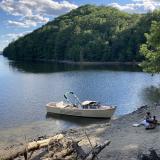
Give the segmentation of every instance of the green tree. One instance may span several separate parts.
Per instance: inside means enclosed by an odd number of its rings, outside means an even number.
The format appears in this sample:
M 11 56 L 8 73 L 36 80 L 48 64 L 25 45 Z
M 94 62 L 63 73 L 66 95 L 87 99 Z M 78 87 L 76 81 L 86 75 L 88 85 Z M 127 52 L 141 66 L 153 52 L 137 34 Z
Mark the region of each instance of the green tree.
M 141 65 L 143 67 L 144 71 L 150 72 L 153 73 L 159 73 L 160 71 L 160 22 L 154 21 L 153 20 L 150 31 L 149 35 L 147 32 L 145 35 L 147 40 L 145 44 L 142 44 L 140 48 L 140 52 L 145 56 L 145 59 Z
M 112 7 L 100 6 L 89 5 L 85 5 L 80 7 L 54 19 L 53 21 L 49 22 L 38 29 L 27 35 L 16 40 L 8 45 L 3 51 L 3 55 L 9 58 L 14 60 L 23 59 L 23 60 L 28 59 L 34 60 L 45 59 L 66 60 L 79 61 L 119 61 L 123 62 L 130 61 L 142 61 L 144 57 L 139 51 L 140 46 L 146 41 L 144 34 L 150 32 L 151 21 L 160 21 L 160 11 L 157 10 L 153 12 L 145 14 L 129 14 Z M 145 44 L 143 47 L 145 51 Z M 151 49 L 147 47 L 148 51 Z

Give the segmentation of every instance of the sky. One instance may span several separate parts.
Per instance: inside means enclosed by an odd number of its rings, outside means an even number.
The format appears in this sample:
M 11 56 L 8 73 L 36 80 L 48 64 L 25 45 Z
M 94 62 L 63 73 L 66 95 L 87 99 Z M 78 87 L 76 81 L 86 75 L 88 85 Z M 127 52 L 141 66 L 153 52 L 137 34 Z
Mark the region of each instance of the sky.
M 142 13 L 150 11 L 150 12 L 155 10 L 156 9 L 160 8 L 160 0 L 0 0 L 0 51 L 1 51 L 12 41 L 18 38 L 19 37 L 31 32 L 37 28 L 41 27 L 43 25 L 49 21 L 53 20 L 54 18 L 58 16 L 66 13 L 82 5 L 89 4 L 112 6 L 117 8 L 120 10 L 125 11 L 131 13 Z

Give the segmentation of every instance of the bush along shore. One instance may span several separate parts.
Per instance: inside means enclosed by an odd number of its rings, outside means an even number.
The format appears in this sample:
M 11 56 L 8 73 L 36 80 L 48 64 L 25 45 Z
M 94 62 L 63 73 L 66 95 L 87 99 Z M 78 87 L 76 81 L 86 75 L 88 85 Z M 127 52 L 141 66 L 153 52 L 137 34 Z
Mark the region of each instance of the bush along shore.
M 150 112 L 154 115 L 156 115 L 158 120 L 160 120 L 160 115 L 157 114 L 160 113 L 160 106 L 154 105 L 156 106 L 144 106 L 131 113 L 110 121 L 110 123 L 100 124 L 96 124 L 86 127 L 68 130 L 50 137 L 44 136 L 34 139 L 34 141 L 25 143 L 17 146 L 7 148 L 1 152 L 1 159 L 48 159 L 46 160 L 53 159 L 96 159 L 96 158 L 104 160 L 107 158 L 107 160 L 119 160 L 134 159 L 143 160 L 144 158 L 147 160 L 152 160 L 150 159 L 158 160 L 160 151 L 160 138 L 159 134 L 160 130 L 159 126 L 152 130 L 146 130 L 144 126 L 134 127 L 133 126 L 134 123 L 140 123 L 144 118 L 146 112 Z M 154 158 L 157 157 L 157 159 Z

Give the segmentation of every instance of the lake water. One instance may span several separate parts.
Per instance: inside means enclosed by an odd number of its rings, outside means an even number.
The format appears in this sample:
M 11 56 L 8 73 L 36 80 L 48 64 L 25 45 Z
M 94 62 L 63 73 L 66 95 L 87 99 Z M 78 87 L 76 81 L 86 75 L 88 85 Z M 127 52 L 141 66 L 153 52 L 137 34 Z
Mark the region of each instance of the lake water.
M 49 62 L 17 62 L 9 61 L 1 55 L 0 57 L 0 131 L 5 130 L 10 128 L 21 127 L 32 124 L 38 124 L 47 123 L 44 125 L 52 125 L 56 132 L 61 129 L 66 129 L 72 127 L 87 125 L 91 123 L 100 123 L 105 120 L 77 118 L 62 116 L 48 117 L 46 114 L 45 104 L 51 101 L 59 101 L 63 100 L 63 94 L 68 91 L 72 91 L 76 93 L 81 100 L 90 99 L 99 101 L 105 104 L 118 105 L 115 115 L 122 115 L 131 112 L 141 105 L 158 103 L 160 100 L 160 75 L 151 76 L 151 74 L 143 73 L 138 67 L 128 66 L 106 66 L 102 65 L 92 66 L 86 66 L 57 64 Z M 38 128 L 42 128 L 40 124 Z M 34 127 L 34 128 L 36 132 L 36 127 Z

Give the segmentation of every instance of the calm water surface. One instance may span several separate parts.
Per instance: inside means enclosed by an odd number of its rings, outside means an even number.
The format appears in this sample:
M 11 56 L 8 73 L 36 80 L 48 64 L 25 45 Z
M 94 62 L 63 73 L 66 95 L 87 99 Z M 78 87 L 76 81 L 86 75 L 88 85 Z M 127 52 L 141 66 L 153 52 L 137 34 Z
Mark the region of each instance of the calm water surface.
M 87 125 L 91 123 L 101 123 L 101 120 L 93 119 L 76 118 L 63 116 L 50 117 L 46 116 L 45 104 L 51 101 L 59 101 L 63 99 L 63 94 L 67 91 L 72 91 L 76 93 L 81 100 L 90 99 L 99 101 L 108 104 L 117 105 L 118 107 L 115 115 L 122 115 L 131 112 L 141 105 L 152 104 L 160 101 L 160 75 L 151 76 L 150 74 L 144 73 L 137 67 L 121 66 L 88 66 L 68 65 L 45 62 L 15 62 L 9 61 L 1 55 L 0 58 L 0 130 L 28 125 L 32 123 L 45 122 L 52 126 L 57 131 L 60 129 L 66 129 L 71 127 Z

